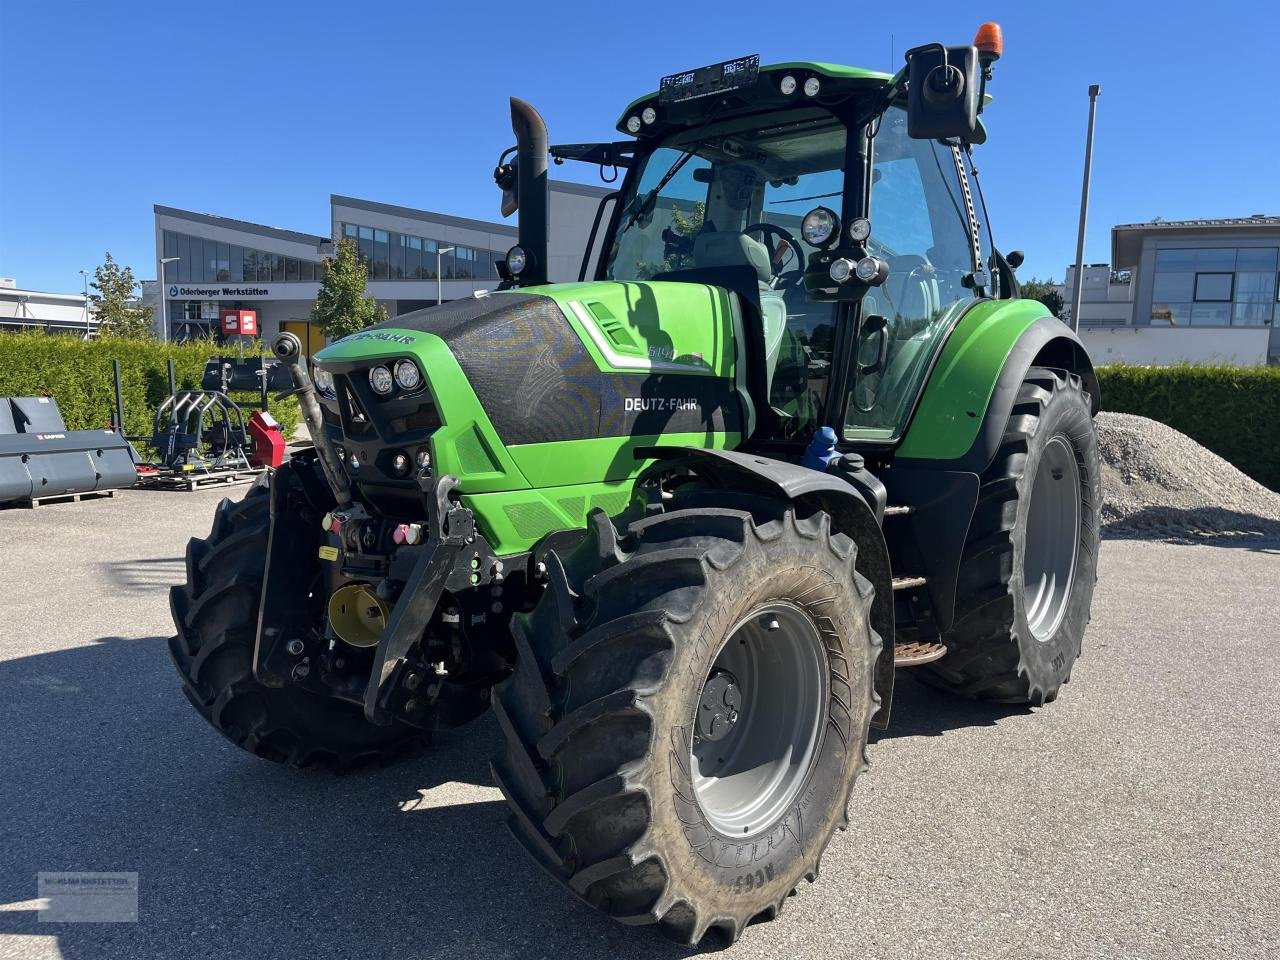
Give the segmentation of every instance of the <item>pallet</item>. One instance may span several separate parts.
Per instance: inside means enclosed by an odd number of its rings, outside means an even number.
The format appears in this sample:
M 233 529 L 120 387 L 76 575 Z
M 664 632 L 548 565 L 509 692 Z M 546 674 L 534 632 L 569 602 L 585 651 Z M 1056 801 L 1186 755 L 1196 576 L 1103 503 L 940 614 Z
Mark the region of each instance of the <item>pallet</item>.
M 139 476 L 138 487 L 142 489 L 183 491 L 189 492 L 210 487 L 232 486 L 251 483 L 257 479 L 265 472 L 265 468 L 239 468 L 233 469 L 214 470 L 205 472 L 163 473 Z
M 84 501 L 115 498 L 116 489 L 107 489 L 27 498 L 13 501 L 10 506 L 34 509 L 41 506 L 59 503 L 74 503 Z

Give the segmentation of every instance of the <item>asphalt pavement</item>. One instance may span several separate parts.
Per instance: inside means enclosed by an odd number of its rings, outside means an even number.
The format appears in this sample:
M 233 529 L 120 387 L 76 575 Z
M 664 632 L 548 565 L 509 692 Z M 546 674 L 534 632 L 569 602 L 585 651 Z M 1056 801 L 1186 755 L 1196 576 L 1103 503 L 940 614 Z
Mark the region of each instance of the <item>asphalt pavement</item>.
M 218 493 L 126 492 L 112 500 L 0 512 L 0 847 L 0 958 L 579 958 L 672 958 L 690 955 L 649 930 L 622 927 L 581 905 L 539 871 L 504 830 L 505 808 L 486 767 L 500 737 L 490 716 L 442 739 L 430 753 L 405 764 L 343 776 L 285 769 L 242 753 L 206 726 L 185 700 L 167 656 L 167 585 L 180 577 L 185 539 L 207 532 Z M 723 956 L 781 958 L 1275 958 L 1280 952 L 1280 720 L 1274 697 L 1280 682 L 1280 545 L 1187 546 L 1112 539 L 1103 545 L 1100 580 L 1083 657 L 1058 702 L 1036 710 L 978 704 L 935 693 L 901 674 L 892 727 L 871 745 L 872 769 L 855 790 L 850 829 L 833 839 L 816 885 L 803 885 L 778 921 L 753 927 Z M 140 919 L 133 923 L 40 923 L 36 876 L 38 871 L 137 871 Z

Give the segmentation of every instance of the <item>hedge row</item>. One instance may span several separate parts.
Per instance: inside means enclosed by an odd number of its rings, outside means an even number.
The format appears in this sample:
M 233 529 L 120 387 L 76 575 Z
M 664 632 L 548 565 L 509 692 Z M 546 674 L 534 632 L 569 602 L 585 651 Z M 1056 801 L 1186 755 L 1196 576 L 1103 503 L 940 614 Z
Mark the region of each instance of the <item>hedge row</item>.
M 1280 367 L 1240 367 L 1220 365 L 1184 365 L 1152 367 L 1117 364 L 1098 367 L 1103 410 L 1139 415 L 1156 420 L 1179 430 L 1273 490 L 1280 490 Z
M 55 397 L 69 430 L 96 429 L 114 421 L 113 359 L 120 361 L 126 435 L 151 436 L 156 409 L 169 395 L 167 361 L 173 359 L 178 389 L 199 388 L 206 361 L 221 353 L 213 342 L 161 343 L 156 341 L 103 338 L 85 342 L 71 335 L 27 331 L 0 333 L 0 397 L 48 395 Z M 276 402 L 272 396 L 268 407 L 288 437 L 301 418 L 296 399 Z M 233 398 L 244 408 L 246 419 L 257 409 L 259 394 L 233 394 Z

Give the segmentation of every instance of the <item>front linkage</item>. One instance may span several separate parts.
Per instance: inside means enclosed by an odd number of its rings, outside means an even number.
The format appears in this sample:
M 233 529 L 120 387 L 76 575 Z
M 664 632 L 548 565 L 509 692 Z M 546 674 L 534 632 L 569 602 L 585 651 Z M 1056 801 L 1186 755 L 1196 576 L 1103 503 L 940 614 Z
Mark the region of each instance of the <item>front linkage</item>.
M 270 529 L 253 673 L 264 687 L 295 685 L 321 695 L 360 704 L 368 721 L 383 727 L 398 721 L 431 729 L 464 721 L 484 709 L 488 686 L 509 669 L 507 629 L 511 613 L 524 603 L 527 585 L 540 568 L 532 553 L 498 558 L 477 528 L 471 511 L 450 499 L 458 480 L 451 476 L 419 475 L 425 523 L 404 523 L 371 515 L 352 496 L 315 409 L 312 384 L 299 357 L 297 339 L 287 334 L 277 338 L 273 349 L 288 363 L 316 451 L 296 456 L 273 474 L 270 491 Z M 466 705 L 442 702 L 441 697 L 475 701 Z M 313 570 L 310 576 L 298 576 L 299 568 Z M 494 642 L 477 646 L 478 635 Z

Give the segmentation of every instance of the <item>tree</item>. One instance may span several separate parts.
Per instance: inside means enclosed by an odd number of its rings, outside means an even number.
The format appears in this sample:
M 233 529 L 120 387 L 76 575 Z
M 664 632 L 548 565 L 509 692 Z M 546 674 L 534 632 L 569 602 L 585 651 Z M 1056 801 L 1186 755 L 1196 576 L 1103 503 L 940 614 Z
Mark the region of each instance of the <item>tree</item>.
M 117 264 L 110 253 L 106 251 L 104 263 L 96 268 L 94 281 L 90 285 L 94 291 L 89 298 L 99 324 L 99 335 L 133 339 L 141 339 L 154 337 L 153 319 L 154 308 L 136 306 L 135 291 L 139 286 L 130 267 Z
M 373 297 L 365 295 L 368 276 L 367 267 L 353 240 L 343 239 L 338 245 L 336 256 L 323 261 L 324 274 L 316 300 L 311 312 L 311 319 L 328 339 L 339 339 L 387 318 L 386 311 Z
M 1020 283 L 1021 291 L 1024 298 L 1037 300 L 1044 304 L 1056 318 L 1066 319 L 1065 301 L 1056 288 L 1056 282 L 1051 278 L 1045 281 L 1039 281 L 1034 278 Z

